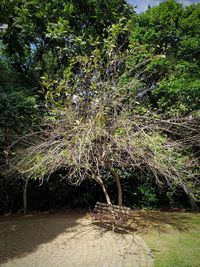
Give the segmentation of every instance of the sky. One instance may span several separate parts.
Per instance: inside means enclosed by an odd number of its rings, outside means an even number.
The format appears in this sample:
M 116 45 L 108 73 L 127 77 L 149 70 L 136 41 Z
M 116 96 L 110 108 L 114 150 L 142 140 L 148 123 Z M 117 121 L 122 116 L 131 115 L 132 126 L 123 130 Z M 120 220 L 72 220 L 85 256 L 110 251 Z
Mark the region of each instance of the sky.
M 138 13 L 145 12 L 148 7 L 148 5 L 153 6 L 157 5 L 164 0 L 129 0 L 127 1 L 135 6 L 137 6 L 136 11 Z M 189 5 L 193 3 L 200 3 L 200 0 L 177 0 L 177 2 L 181 3 L 185 6 Z

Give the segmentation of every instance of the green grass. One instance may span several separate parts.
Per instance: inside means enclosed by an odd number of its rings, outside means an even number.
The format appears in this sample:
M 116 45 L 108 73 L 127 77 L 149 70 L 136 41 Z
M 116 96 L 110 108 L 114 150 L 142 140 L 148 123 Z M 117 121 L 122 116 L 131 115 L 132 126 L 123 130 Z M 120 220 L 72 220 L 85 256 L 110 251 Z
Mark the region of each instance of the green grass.
M 155 213 L 149 212 L 145 217 L 145 224 L 150 226 L 146 232 L 141 232 L 141 235 L 146 242 L 152 250 L 154 257 L 154 267 L 200 267 L 200 213 L 171 212 L 163 212 Z M 148 215 L 150 217 L 148 220 Z

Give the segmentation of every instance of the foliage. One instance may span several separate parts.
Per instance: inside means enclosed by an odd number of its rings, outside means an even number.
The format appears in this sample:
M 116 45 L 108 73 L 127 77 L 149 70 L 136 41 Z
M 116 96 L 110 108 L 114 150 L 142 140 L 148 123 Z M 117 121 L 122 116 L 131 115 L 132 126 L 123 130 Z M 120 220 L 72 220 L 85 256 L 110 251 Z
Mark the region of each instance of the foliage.
M 139 189 L 139 193 L 142 195 L 141 199 L 139 203 L 141 206 L 141 208 L 150 208 L 154 207 L 155 208 L 157 204 L 158 200 L 155 192 L 155 188 L 151 188 L 147 183 L 147 185 L 143 184 L 144 185 L 140 185 L 138 189 Z
M 87 55 L 93 46 L 93 42 L 97 40 L 101 45 L 102 35 L 106 33 L 107 28 L 118 21 L 122 17 L 129 18 L 133 12 L 132 8 L 124 0 L 106 1 L 95 0 L 89 1 L 65 1 L 61 0 L 57 1 L 41 1 L 37 0 L 31 1 L 18 0 L 14 6 L 11 1 L 6 5 L 8 8 L 7 12 L 12 14 L 7 22 L 8 27 L 4 36 L 4 43 L 6 44 L 8 53 L 12 56 L 14 63 L 18 70 L 33 79 L 39 80 L 46 71 L 51 78 L 60 77 L 65 67 L 69 66 L 70 60 L 73 56 L 82 55 Z M 9 9 L 12 4 L 12 10 Z M 11 42 L 14 38 L 15 42 Z
M 195 110 L 199 109 L 200 90 L 199 89 L 199 47 L 199 30 L 200 6 L 199 4 L 186 7 L 185 10 L 180 4 L 173 0 L 167 0 L 156 7 L 150 8 L 144 13 L 138 16 L 133 25 L 134 27 L 131 34 L 131 42 L 133 45 L 138 41 L 140 46 L 145 46 L 146 53 L 145 54 L 148 59 L 145 68 L 143 66 L 143 77 L 145 90 L 148 94 L 148 99 L 150 100 L 150 104 L 160 112 L 163 112 L 170 117 L 188 114 Z
M 21 83 L 14 71 L 6 62 L 7 61 L 2 61 L 0 67 L 0 119 L 1 123 L 0 128 L 1 135 L 0 144 L 8 145 L 12 141 L 19 135 L 28 131 L 31 125 L 35 125 L 38 120 L 37 113 L 38 108 L 37 106 L 36 97 L 30 94 L 26 88 L 24 84 Z

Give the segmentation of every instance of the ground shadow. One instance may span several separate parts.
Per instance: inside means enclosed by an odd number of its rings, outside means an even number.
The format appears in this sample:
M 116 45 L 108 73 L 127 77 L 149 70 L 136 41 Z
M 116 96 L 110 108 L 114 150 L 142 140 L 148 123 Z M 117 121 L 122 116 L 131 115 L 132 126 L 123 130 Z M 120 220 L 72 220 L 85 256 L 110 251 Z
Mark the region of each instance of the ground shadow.
M 194 218 L 193 213 L 185 212 L 170 212 L 154 211 L 136 210 L 132 210 L 129 215 L 129 217 L 127 220 L 123 220 L 123 223 L 119 225 L 116 220 L 102 220 L 104 219 L 98 220 L 94 220 L 94 224 L 102 227 L 108 230 L 113 230 L 120 233 L 135 232 L 142 233 L 146 233 L 150 231 L 155 230 L 159 232 L 165 232 L 175 230 L 182 232 L 188 231 L 194 228 L 195 226 Z M 200 217 L 200 213 L 194 213 L 199 215 L 196 219 L 200 222 Z
M 106 221 L 108 222 L 99 221 L 95 221 L 94 220 L 93 225 L 95 225 L 101 228 L 105 229 L 105 231 L 111 231 L 121 234 L 128 234 L 128 233 L 136 231 L 136 229 L 135 229 L 130 226 L 128 226 L 124 224 L 116 224 L 114 221 L 110 222 Z
M 86 215 L 84 213 L 66 212 L 68 213 L 56 214 L 51 214 L 29 215 L 21 217 L 0 217 L 0 265 L 12 259 L 26 256 L 28 254 L 33 252 L 42 244 L 50 242 L 60 234 L 67 232 L 73 231 L 74 227 L 78 226 L 79 223 L 78 220 Z
M 98 220 L 93 220 L 93 224 L 94 224 L 108 230 L 111 230 L 123 234 L 130 232 L 147 233 L 150 231 L 155 230 L 158 232 L 167 232 L 172 229 L 177 231 L 182 232 L 188 231 L 195 228 L 194 217 L 192 212 L 167 212 L 156 210 L 131 210 L 127 219 L 123 220 L 124 223 L 118 224 L 117 220 L 111 218 L 104 221 L 104 217 Z M 196 217 L 200 224 L 200 213 L 195 212 L 195 214 L 199 214 L 199 217 Z M 91 215 L 92 219 L 95 216 Z
M 132 211 L 128 224 L 134 229 L 139 232 L 147 232 L 156 229 L 157 231 L 164 232 L 168 231 L 168 226 L 170 226 L 175 230 L 182 231 L 180 232 L 191 230 L 194 226 L 193 224 L 192 213 L 186 212 L 172 212 L 150 211 Z M 200 217 L 199 215 L 199 219 L 200 221 Z

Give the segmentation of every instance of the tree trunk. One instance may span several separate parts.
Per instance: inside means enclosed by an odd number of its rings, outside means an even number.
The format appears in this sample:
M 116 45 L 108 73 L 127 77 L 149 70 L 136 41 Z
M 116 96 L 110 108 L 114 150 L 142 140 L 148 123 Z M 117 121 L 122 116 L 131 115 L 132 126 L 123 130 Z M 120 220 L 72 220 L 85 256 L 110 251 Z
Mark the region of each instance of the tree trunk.
M 188 195 L 189 197 L 190 203 L 192 210 L 195 210 L 193 211 L 198 210 L 198 207 L 196 202 L 194 198 L 192 197 L 194 196 Z
M 105 196 L 107 204 L 111 205 L 112 204 L 108 193 L 101 178 L 99 176 L 95 176 L 93 177 L 94 179 L 101 187 Z
M 28 213 L 27 212 L 27 193 L 28 179 L 26 179 L 25 182 L 23 193 L 23 204 L 24 214 Z
M 188 196 L 192 210 L 198 210 L 199 209 L 194 196 L 191 190 L 192 189 L 190 189 L 185 186 L 184 185 L 184 189 L 186 193 Z
M 120 179 L 119 173 L 118 175 L 117 171 L 115 171 L 113 167 L 109 167 L 112 174 L 115 178 L 117 186 L 118 192 L 118 205 L 121 206 L 122 206 L 123 202 L 123 196 L 121 184 Z

